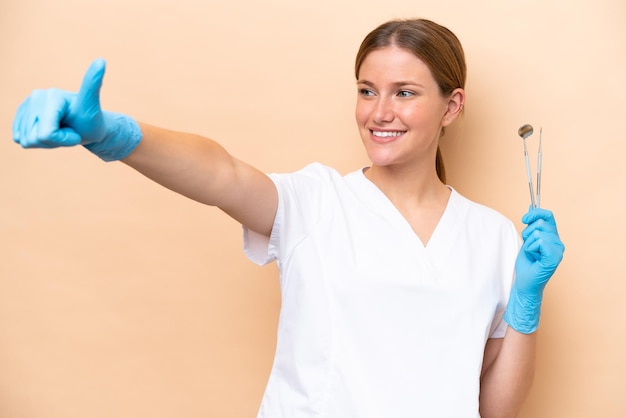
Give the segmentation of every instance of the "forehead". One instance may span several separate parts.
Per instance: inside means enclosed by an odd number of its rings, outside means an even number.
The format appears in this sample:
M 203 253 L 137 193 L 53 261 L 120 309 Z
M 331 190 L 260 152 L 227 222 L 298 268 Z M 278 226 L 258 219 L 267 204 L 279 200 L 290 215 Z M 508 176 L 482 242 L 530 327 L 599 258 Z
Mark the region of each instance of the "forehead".
M 364 59 L 359 70 L 359 80 L 367 80 L 369 81 L 382 80 L 396 81 L 401 80 L 414 81 L 423 84 L 427 82 L 436 83 L 428 66 L 412 52 L 406 49 L 395 46 L 389 46 L 371 51 Z

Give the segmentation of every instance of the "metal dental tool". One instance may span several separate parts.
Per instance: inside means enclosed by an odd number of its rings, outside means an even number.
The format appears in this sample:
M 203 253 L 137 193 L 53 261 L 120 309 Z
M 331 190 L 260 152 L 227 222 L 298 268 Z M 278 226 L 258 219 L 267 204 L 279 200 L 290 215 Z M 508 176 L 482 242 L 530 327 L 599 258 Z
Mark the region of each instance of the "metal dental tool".
M 540 127 L 539 149 L 538 151 L 537 174 L 537 197 L 536 195 L 537 201 L 537 207 L 540 207 L 541 189 L 541 181 L 542 159 L 542 127 Z
M 540 128 L 540 136 L 537 167 L 537 194 L 535 197 L 528 153 L 526 143 L 526 139 L 532 135 L 534 131 L 533 127 L 528 124 L 519 127 L 518 134 L 523 140 L 525 161 L 531 201 L 532 208 L 538 208 L 540 205 L 541 173 L 542 159 L 542 128 Z

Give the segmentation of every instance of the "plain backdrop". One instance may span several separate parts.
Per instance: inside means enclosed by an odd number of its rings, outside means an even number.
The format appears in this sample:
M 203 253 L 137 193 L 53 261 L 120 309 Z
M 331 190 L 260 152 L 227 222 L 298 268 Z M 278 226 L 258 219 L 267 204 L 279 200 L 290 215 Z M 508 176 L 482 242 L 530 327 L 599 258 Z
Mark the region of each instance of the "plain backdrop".
M 345 0 L 232 0 L 1 0 L 0 9 L 0 418 L 148 417 L 255 417 L 272 361 L 280 299 L 275 265 L 256 267 L 242 255 L 241 227 L 218 211 L 186 199 L 156 185 L 120 163 L 104 163 L 83 149 L 23 150 L 11 140 L 11 123 L 18 104 L 35 88 L 56 87 L 76 91 L 89 62 L 100 56 L 108 63 L 102 94 L 103 106 L 167 128 L 193 132 L 217 139 L 232 153 L 268 172 L 296 170 L 315 160 L 346 173 L 367 164 L 354 123 L 355 84 L 352 63 L 361 39 L 375 26 L 391 18 L 426 17 L 451 28 L 463 42 L 469 68 L 466 113 L 441 141 L 451 185 L 469 198 L 499 210 L 523 228 L 519 220 L 530 204 L 518 127 L 526 123 L 543 128 L 542 205 L 554 211 L 567 249 L 564 261 L 546 291 L 539 341 L 538 366 L 534 387 L 520 418 L 623 418 L 626 414 L 626 321 L 624 249 L 625 178 L 626 4 L 623 0 L 497 1 Z M 528 140 L 534 170 L 538 134 Z

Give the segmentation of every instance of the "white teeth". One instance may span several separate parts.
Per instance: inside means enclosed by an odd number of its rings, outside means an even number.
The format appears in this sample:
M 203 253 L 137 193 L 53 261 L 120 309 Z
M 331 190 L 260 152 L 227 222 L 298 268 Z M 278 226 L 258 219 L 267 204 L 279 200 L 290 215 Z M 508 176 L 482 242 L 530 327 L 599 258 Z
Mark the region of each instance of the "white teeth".
M 397 137 L 403 134 L 405 132 L 401 132 L 395 131 L 396 132 L 380 131 L 372 131 L 372 133 L 374 136 L 383 138 L 390 137 Z

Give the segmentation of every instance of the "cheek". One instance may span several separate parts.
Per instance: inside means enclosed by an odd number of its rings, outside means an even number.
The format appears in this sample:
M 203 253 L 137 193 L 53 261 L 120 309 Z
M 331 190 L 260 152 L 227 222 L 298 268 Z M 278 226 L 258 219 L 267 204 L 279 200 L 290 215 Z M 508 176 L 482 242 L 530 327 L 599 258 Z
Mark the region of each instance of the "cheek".
M 358 101 L 355 108 L 355 116 L 356 120 L 359 125 L 363 125 L 367 122 L 369 117 L 369 113 L 368 106 L 359 101 Z
M 430 125 L 438 125 L 440 118 L 438 112 L 431 106 L 406 106 L 397 110 L 396 115 L 407 127 L 417 127 L 424 128 Z

